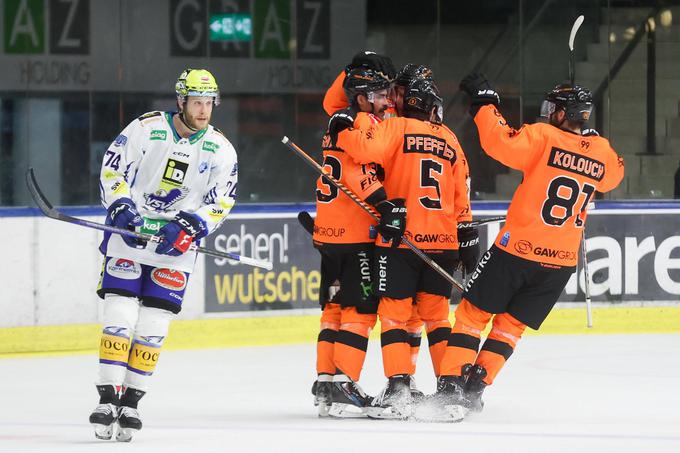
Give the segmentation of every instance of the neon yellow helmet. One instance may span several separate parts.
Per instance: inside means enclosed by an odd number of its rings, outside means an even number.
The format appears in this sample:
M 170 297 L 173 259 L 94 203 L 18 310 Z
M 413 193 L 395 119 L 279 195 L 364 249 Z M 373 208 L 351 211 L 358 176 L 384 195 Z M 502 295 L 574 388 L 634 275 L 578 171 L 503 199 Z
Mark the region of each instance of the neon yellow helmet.
M 175 87 L 178 101 L 183 104 L 187 96 L 209 96 L 214 98 L 214 105 L 219 105 L 220 101 L 219 89 L 216 81 L 213 75 L 207 69 L 195 69 L 187 68 L 182 72 L 177 81 Z

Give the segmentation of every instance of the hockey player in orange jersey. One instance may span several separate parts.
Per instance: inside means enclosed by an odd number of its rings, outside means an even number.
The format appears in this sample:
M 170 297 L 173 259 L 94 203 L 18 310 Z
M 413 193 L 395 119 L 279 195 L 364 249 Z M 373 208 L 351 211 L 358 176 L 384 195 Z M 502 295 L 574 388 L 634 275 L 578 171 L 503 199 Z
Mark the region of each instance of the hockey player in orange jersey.
M 580 242 L 587 215 L 587 207 L 596 192 L 606 192 L 615 188 L 624 176 L 624 164 L 605 138 L 595 135 L 583 136 L 582 129 L 592 110 L 592 95 L 587 89 L 562 83 L 548 93 L 541 108 L 541 115 L 548 123 L 525 124 L 519 129 L 511 128 L 498 110 L 500 102 L 498 95 L 482 74 L 471 74 L 461 81 L 461 89 L 468 93 L 472 99 L 471 113 L 478 128 L 482 147 L 489 156 L 523 173 L 523 179 L 512 198 L 505 225 L 500 231 L 493 246 L 483 255 L 467 283 L 461 302 L 455 313 L 456 319 L 442 364 L 436 393 L 423 402 L 423 411 L 435 411 L 436 417 L 442 420 L 457 421 L 469 411 L 481 411 L 483 406 L 481 397 L 485 387 L 493 383 L 498 373 L 512 354 L 526 327 L 538 329 L 551 310 L 574 271 Z M 493 326 L 479 352 L 480 334 L 490 321 Z
M 330 116 L 337 110 L 348 108 L 349 104 L 342 85 L 345 79 L 345 74 L 353 68 L 366 67 L 384 74 L 394 74 L 394 69 L 390 58 L 370 51 L 363 51 L 356 54 L 352 61 L 336 79 L 324 97 L 324 109 Z M 394 86 L 392 91 L 394 106 L 389 108 L 385 112 L 385 117 L 403 116 L 403 97 L 406 89 L 411 82 L 417 79 L 433 80 L 432 71 L 423 65 L 408 63 L 397 72 L 394 81 Z M 412 307 L 412 313 L 406 327 L 411 353 L 410 385 L 412 396 L 416 399 L 422 398 L 423 394 L 416 386 L 414 375 L 416 370 L 416 364 L 422 338 L 423 323 L 418 314 L 415 303 Z M 435 344 L 437 339 L 430 339 L 428 343 Z
M 414 294 L 419 315 L 426 325 L 435 375 L 439 373 L 439 363 L 446 347 L 450 330 L 448 302 L 451 292 L 451 284 L 427 266 L 410 250 L 400 243 L 404 235 L 414 242 L 448 272 L 453 272 L 460 256 L 469 271 L 476 263 L 476 256 L 458 252 L 459 242 L 458 220 L 471 220 L 467 184 L 467 166 L 463 164 L 465 158 L 456 136 L 441 124 L 443 102 L 432 80 L 418 79 L 409 85 L 404 96 L 404 117 L 392 118 L 366 130 L 354 129 L 344 130 L 352 125 L 346 118 L 348 111 L 335 113 L 328 125 L 332 143 L 337 136 L 337 145 L 359 163 L 374 162 L 385 168 L 384 190 L 392 198 L 380 205 L 380 236 L 376 243 L 374 287 L 380 297 L 378 312 L 381 322 L 381 340 L 384 370 L 389 383 L 369 408 L 369 416 L 380 418 L 406 418 L 410 416 L 412 402 L 409 387 L 411 364 L 406 324 L 411 316 L 412 299 Z M 476 235 L 476 231 L 471 228 L 462 235 Z M 475 240 L 465 240 L 471 245 L 478 245 Z
M 317 345 L 317 367 L 318 377 L 315 400 L 319 407 L 319 414 L 341 417 L 363 415 L 370 399 L 357 384 L 364 362 L 370 333 L 376 322 L 377 299 L 373 293 L 371 272 L 376 224 L 370 217 L 347 196 L 321 176 L 316 183 L 317 215 L 314 225 L 313 243 L 322 253 L 321 300 L 324 307 L 321 322 L 321 331 Z M 381 73 L 362 67 L 349 70 L 343 84 L 346 95 L 354 107 L 360 110 L 354 121 L 354 128 L 367 129 L 381 121 L 390 102 L 389 93 L 392 82 Z M 387 198 L 379 180 L 377 165 L 369 163 L 358 165 L 346 153 L 332 145 L 327 135 L 323 141 L 324 168 L 336 179 L 340 181 L 368 203 L 376 205 Z M 331 297 L 329 289 L 336 281 L 340 283 L 338 293 Z

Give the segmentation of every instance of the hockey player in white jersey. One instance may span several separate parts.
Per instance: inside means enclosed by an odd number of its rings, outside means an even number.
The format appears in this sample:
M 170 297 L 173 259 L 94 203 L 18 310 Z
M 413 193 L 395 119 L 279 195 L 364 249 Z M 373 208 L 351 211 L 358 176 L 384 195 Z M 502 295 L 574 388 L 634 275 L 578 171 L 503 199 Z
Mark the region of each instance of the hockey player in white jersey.
M 237 157 L 234 148 L 221 132 L 209 124 L 213 107 L 219 104 L 219 90 L 213 74 L 203 69 L 186 69 L 176 83 L 178 112 L 149 112 L 132 121 L 111 144 L 104 157 L 100 177 L 101 200 L 107 211 L 106 224 L 162 236 L 163 240 L 158 244 L 140 242 L 135 238 L 106 234 L 100 248 L 105 257 L 98 295 L 104 299 L 103 324 L 99 356 L 99 376 L 96 386 L 101 400 L 89 418 L 99 439 L 111 439 L 117 423 L 116 440 L 127 441 L 143 426 L 137 408 L 139 400 L 146 392 L 171 320 L 181 309 L 185 289 L 196 260 L 196 252 L 189 250 L 190 245 L 211 233 L 223 222 L 235 202 L 237 178 Z

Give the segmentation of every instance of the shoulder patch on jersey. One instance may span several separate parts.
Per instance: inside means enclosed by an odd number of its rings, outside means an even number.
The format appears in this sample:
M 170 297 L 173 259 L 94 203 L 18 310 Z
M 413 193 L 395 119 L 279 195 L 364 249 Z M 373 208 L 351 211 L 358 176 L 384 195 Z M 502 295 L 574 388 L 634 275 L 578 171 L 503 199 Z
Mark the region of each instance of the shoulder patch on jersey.
M 144 114 L 138 117 L 138 120 L 141 121 L 156 117 L 158 117 L 162 116 L 162 112 L 158 111 L 153 111 Z
M 164 130 L 154 129 L 150 132 L 149 140 L 156 140 L 165 141 L 167 138 L 167 131 Z

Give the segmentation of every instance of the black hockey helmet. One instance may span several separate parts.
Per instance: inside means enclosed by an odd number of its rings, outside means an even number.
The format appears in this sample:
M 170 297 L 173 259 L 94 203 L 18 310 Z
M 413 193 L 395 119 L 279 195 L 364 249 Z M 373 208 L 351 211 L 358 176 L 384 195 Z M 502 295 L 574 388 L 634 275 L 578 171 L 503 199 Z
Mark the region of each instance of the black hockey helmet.
M 433 80 L 432 70 L 425 66 L 412 63 L 408 63 L 398 71 L 395 81 L 395 85 L 406 87 L 413 81 L 417 79 L 422 79 Z
M 343 83 L 343 88 L 348 100 L 352 103 L 360 93 L 370 99 L 370 93 L 385 89 L 391 88 L 391 81 L 384 75 L 380 72 L 364 67 L 351 69 L 347 74 Z
M 541 106 L 540 116 L 547 118 L 558 109 L 564 110 L 568 121 L 582 124 L 588 121 L 593 107 L 593 98 L 591 92 L 587 89 L 578 85 L 572 85 L 568 83 L 564 83 L 558 85 L 545 95 L 545 99 Z
M 406 89 L 404 96 L 404 116 L 440 124 L 443 119 L 443 100 L 439 93 L 438 89 L 432 79 L 416 79 L 411 82 Z M 434 116 L 432 114 L 434 108 Z

